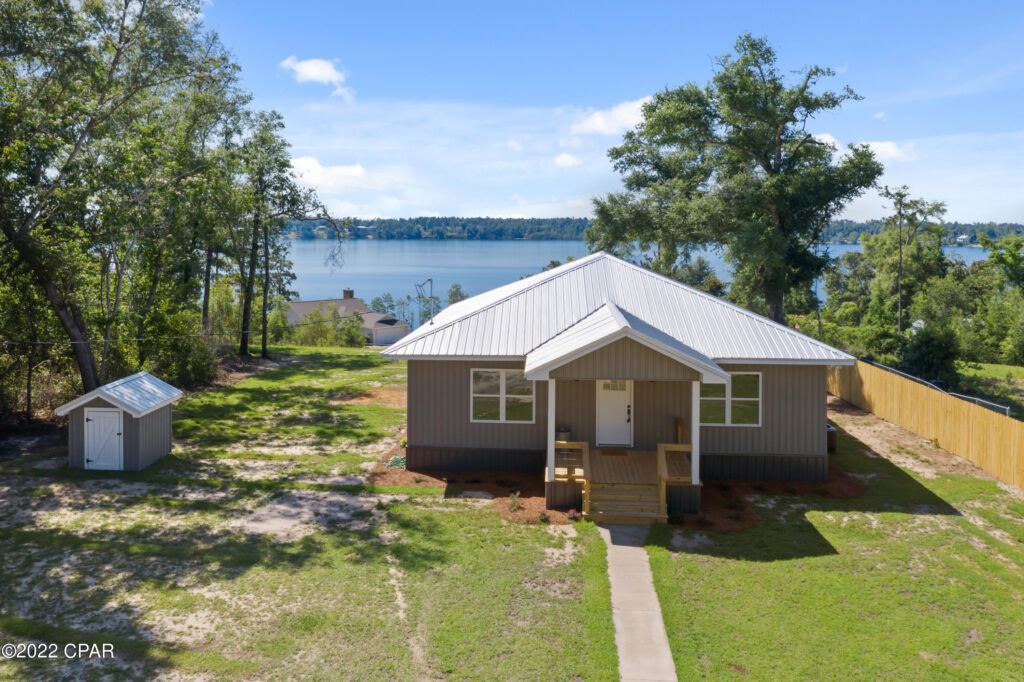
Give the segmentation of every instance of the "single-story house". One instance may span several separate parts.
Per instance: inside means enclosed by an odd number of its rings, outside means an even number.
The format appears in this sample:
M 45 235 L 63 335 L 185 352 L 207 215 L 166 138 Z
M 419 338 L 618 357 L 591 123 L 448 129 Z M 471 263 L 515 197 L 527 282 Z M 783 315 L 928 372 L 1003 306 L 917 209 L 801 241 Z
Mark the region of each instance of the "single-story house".
M 344 289 L 342 299 L 331 299 L 290 302 L 284 312 L 290 325 L 295 325 L 303 322 L 308 314 L 318 308 L 324 317 L 329 317 L 335 309 L 343 319 L 357 313 L 363 318 L 362 331 L 372 345 L 386 345 L 391 344 L 407 335 L 410 330 L 409 324 L 385 313 L 373 312 L 362 299 L 354 297 L 354 289 Z
M 701 483 L 709 479 L 740 478 L 825 481 L 827 477 L 826 367 L 853 364 L 854 357 L 743 308 L 601 252 L 456 303 L 382 353 L 387 357 L 408 360 L 408 428 L 407 465 L 410 469 L 543 471 L 549 507 L 574 507 L 595 518 L 630 521 L 665 518 L 668 513 L 699 511 Z
M 183 396 L 182 391 L 146 372 L 139 372 L 95 389 L 55 409 L 56 416 L 68 416 L 68 464 L 69 468 L 109 470 L 139 471 L 170 453 L 172 442 L 172 404 Z

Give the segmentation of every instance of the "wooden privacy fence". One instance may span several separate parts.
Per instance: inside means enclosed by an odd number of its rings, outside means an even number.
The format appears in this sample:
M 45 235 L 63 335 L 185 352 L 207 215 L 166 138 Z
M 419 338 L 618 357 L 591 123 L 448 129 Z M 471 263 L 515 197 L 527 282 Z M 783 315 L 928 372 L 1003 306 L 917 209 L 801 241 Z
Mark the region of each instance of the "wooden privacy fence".
M 829 367 L 827 382 L 829 392 L 881 418 L 901 426 L 949 451 L 966 458 L 1002 481 L 1024 488 L 1024 423 L 947 394 L 937 389 L 914 381 L 881 367 L 857 360 L 854 366 Z

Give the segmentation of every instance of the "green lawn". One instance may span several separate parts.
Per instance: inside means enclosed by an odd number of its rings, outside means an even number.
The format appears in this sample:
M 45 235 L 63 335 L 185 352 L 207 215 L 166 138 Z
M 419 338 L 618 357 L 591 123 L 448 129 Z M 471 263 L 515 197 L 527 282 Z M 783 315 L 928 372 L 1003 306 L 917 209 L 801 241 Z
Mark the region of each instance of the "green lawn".
M 957 391 L 1011 407 L 1011 417 L 1024 420 L 1024 367 L 1012 365 L 979 363 L 963 364 L 960 368 L 963 383 Z
M 661 525 L 652 529 L 648 549 L 679 678 L 828 679 L 966 679 L 1017 680 L 1024 669 L 1024 504 L 991 482 L 974 477 L 946 475 L 926 479 L 906 472 L 883 458 L 868 456 L 859 442 L 841 433 L 836 462 L 866 483 L 866 496 L 842 500 L 819 497 L 757 496 L 752 499 L 762 523 L 738 533 L 677 531 Z
M 149 678 L 162 673 L 228 679 L 426 679 L 610 679 L 617 667 L 603 544 L 592 524 L 576 524 L 573 538 L 554 534 L 548 527 L 504 523 L 488 502 L 444 498 L 439 489 L 372 486 L 361 480 L 362 466 L 392 445 L 404 421 L 404 409 L 329 402 L 368 389 L 404 389 L 404 364 L 385 362 L 372 350 L 275 348 L 280 365 L 236 384 L 191 396 L 176 406 L 176 453 L 143 472 L 118 474 L 32 468 L 33 461 L 12 461 L 0 474 L 0 642 L 112 642 L 118 658 L 106 661 L 0 660 L 0 678 L 50 679 Z

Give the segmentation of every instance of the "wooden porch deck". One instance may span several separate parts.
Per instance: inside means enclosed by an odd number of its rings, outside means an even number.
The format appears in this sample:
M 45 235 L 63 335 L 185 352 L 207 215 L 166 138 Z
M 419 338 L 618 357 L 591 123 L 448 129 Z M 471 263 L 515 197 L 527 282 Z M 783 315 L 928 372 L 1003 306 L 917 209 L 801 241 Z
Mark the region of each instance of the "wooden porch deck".
M 659 454 L 655 451 L 631 450 L 598 450 L 589 453 L 589 471 L 584 460 L 584 450 L 580 449 L 556 449 L 555 481 L 580 481 L 587 479 L 593 483 L 631 485 L 644 484 L 655 485 L 659 483 L 657 459 Z M 671 482 L 690 483 L 690 459 L 684 451 L 666 452 L 666 469 L 664 478 Z
M 597 520 L 628 523 L 663 521 L 667 519 L 666 485 L 691 484 L 690 446 L 685 444 L 659 444 L 657 451 L 627 450 L 598 450 L 591 452 L 588 443 L 560 442 L 556 443 L 554 475 L 554 482 L 581 484 L 582 488 L 584 516 Z

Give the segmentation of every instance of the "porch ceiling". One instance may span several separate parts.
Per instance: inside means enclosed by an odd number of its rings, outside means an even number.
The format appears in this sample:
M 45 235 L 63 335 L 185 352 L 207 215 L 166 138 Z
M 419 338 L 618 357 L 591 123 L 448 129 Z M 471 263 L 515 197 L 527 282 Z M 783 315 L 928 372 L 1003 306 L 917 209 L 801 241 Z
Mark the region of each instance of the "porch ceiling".
M 596 350 L 621 339 L 628 338 L 694 370 L 699 373 L 703 383 L 728 383 L 729 375 L 713 360 L 652 325 L 617 307 L 614 303 L 607 303 L 573 326 L 528 353 L 525 362 L 526 378 L 534 380 L 547 380 L 551 371 Z

